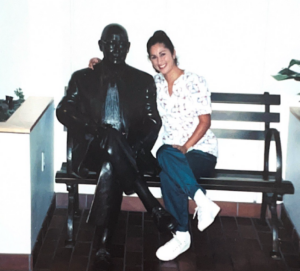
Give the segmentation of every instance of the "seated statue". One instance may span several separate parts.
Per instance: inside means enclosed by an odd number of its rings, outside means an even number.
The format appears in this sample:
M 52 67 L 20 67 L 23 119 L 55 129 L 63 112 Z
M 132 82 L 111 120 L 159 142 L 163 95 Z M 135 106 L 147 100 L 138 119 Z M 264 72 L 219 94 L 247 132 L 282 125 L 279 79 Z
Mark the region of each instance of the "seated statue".
M 161 124 L 156 105 L 156 88 L 152 76 L 126 64 L 125 60 L 130 47 L 127 32 L 120 24 L 111 24 L 105 27 L 98 43 L 104 57 L 100 63 L 94 66 L 94 70 L 87 68 L 75 72 L 70 79 L 66 94 L 62 99 L 57 108 L 56 113 L 58 120 L 67 127 L 73 138 L 74 142 L 72 157 L 73 174 L 79 178 L 87 175 L 90 170 L 98 173 L 98 179 L 93 200 L 88 217 L 87 222 L 95 224 L 99 235 L 98 245 L 94 265 L 97 270 L 111 270 L 111 256 L 110 252 L 112 235 L 116 226 L 121 206 L 123 191 L 127 194 L 137 193 L 146 209 L 152 216 L 155 223 L 160 231 L 170 231 L 176 226 L 176 220 L 167 212 L 163 208 L 157 200 L 151 193 L 142 177 L 146 170 L 152 172 L 156 173 L 156 161 L 150 152 L 157 138 Z

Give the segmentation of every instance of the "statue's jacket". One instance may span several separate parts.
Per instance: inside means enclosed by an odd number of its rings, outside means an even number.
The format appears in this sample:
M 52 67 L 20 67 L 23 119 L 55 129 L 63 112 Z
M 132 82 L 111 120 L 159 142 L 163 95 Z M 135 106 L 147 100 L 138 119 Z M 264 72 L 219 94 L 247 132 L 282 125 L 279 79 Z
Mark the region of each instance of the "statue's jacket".
M 136 158 L 142 160 L 148 159 L 151 150 L 157 138 L 161 125 L 161 120 L 158 113 L 156 105 L 156 87 L 152 76 L 144 72 L 134 68 L 126 64 L 116 67 L 111 67 L 103 61 L 94 66 L 94 70 L 87 68 L 74 72 L 70 79 L 66 93 L 58 105 L 56 111 L 57 118 L 62 124 L 66 126 L 73 139 L 73 146 L 72 165 L 73 171 L 80 176 L 80 166 L 85 159 L 92 141 L 96 139 L 102 132 L 105 127 L 103 124 L 104 105 L 109 85 L 116 85 L 119 93 L 119 104 L 122 115 L 122 126 L 119 132 L 125 137 L 130 147 L 139 153 L 146 154 Z M 142 161 L 137 161 L 139 165 L 143 165 Z

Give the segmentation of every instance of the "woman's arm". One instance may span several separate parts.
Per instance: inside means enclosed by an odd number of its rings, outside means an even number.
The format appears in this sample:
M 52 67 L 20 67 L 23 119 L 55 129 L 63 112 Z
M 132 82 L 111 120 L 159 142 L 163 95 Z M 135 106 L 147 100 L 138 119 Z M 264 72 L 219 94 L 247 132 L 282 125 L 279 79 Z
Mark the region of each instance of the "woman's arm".
M 209 114 L 206 114 L 198 116 L 199 120 L 199 123 L 194 132 L 192 135 L 183 146 L 177 145 L 173 145 L 173 147 L 178 149 L 179 150 L 184 154 L 186 153 L 188 149 L 195 145 L 205 134 L 210 127 L 211 123 L 211 115 Z

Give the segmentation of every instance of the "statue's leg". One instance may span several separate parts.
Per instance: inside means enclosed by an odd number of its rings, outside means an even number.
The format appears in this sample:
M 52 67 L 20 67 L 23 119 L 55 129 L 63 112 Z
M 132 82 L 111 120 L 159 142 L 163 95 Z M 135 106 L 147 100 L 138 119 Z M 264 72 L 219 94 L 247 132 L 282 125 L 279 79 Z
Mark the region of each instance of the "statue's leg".
M 152 216 L 155 223 L 160 231 L 166 231 L 174 229 L 177 223 L 175 219 L 167 212 L 164 209 L 155 197 L 151 193 L 146 183 L 139 174 L 134 153 L 124 137 L 117 131 L 113 129 L 108 129 L 108 131 L 102 139 L 100 147 L 109 155 L 109 159 L 112 163 L 113 167 L 123 189 L 126 194 L 131 194 L 136 192 L 147 210 Z
M 99 141 L 100 147 L 103 151 L 104 155 L 108 156 L 104 159 L 108 159 L 112 163 L 114 170 L 114 172 L 119 180 L 124 192 L 127 194 L 131 194 L 135 192 L 134 189 L 134 182 L 138 175 L 138 170 L 136 162 L 135 155 L 132 149 L 127 142 L 125 137 L 121 133 L 114 129 L 107 129 L 102 133 Z
M 96 187 L 94 197 L 87 221 L 96 225 L 96 233 L 94 242 L 96 242 L 96 248 L 97 250 L 94 264 L 96 269 L 105 270 L 111 268 L 111 253 L 110 251 L 113 234 L 116 227 L 121 206 L 122 198 L 122 189 L 118 181 L 114 178 L 112 166 L 111 162 L 103 162 Z
M 177 225 L 178 224 L 175 218 L 163 208 L 159 202 L 153 195 L 150 191 L 145 181 L 140 178 L 138 178 L 135 183 L 135 191 L 139 197 L 146 209 L 148 213 L 150 213 L 153 219 L 153 220 L 157 227 L 160 232 L 168 231 L 172 231 Z

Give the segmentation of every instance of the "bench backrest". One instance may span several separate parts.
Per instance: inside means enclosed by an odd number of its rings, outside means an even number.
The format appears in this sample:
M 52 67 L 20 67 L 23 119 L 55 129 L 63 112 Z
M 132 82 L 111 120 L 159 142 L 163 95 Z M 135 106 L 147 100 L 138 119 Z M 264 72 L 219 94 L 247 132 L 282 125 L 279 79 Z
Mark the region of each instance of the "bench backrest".
M 212 128 L 217 138 L 238 139 L 260 140 L 264 140 L 265 136 L 265 132 L 270 128 L 270 123 L 280 123 L 280 113 L 270 113 L 270 105 L 280 105 L 280 95 L 271 95 L 266 92 L 263 94 L 239 94 L 233 93 L 211 93 L 211 100 L 212 104 L 217 103 L 229 104 L 233 104 L 258 105 L 264 105 L 264 112 L 251 112 L 224 110 L 213 110 L 212 115 L 212 121 L 228 121 L 249 122 L 253 122 L 264 123 L 264 130 L 253 130 L 231 129 L 216 129 Z

